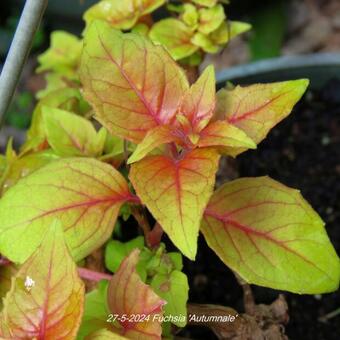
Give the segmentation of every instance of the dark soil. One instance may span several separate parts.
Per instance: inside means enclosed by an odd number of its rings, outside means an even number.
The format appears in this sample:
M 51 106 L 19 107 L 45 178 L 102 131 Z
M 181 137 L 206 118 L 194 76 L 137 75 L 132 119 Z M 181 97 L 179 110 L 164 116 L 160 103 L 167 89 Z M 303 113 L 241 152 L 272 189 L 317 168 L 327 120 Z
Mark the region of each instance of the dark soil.
M 328 234 L 338 253 L 340 253 L 340 203 L 339 199 L 340 189 L 340 80 L 333 80 L 322 90 L 318 92 L 309 92 L 305 97 L 296 107 L 291 115 L 271 131 L 266 140 L 261 143 L 256 151 L 249 151 L 239 156 L 237 160 L 238 171 L 241 177 L 267 175 L 291 187 L 299 188 L 304 196 L 321 216 L 326 223 Z M 185 261 L 185 271 L 188 275 L 190 282 L 190 302 L 218 304 L 233 307 L 239 311 L 243 312 L 242 293 L 236 280 L 231 272 L 207 246 L 204 240 L 200 237 L 198 256 L 195 262 Z M 340 291 L 333 293 L 320 296 L 300 295 L 284 293 L 289 305 L 290 322 L 286 328 L 286 332 L 290 339 L 317 340 L 340 340 L 340 314 L 324 323 L 317 320 L 322 316 L 340 307 Z M 280 292 L 259 287 L 253 287 L 257 303 L 271 303 Z M 194 339 L 216 339 L 210 331 L 203 328 L 191 327 L 186 331 L 182 331 L 180 336 L 187 336 Z

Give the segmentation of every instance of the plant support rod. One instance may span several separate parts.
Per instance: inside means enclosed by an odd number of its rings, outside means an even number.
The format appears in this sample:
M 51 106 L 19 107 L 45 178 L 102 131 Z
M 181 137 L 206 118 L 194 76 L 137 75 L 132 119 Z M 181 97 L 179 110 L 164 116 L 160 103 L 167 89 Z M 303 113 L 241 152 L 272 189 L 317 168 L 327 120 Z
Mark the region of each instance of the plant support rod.
M 18 25 L 12 42 L 3 68 L 0 77 L 0 124 L 2 125 L 3 120 L 14 93 L 27 57 L 35 34 L 47 4 L 48 0 L 27 0 L 26 2 Z

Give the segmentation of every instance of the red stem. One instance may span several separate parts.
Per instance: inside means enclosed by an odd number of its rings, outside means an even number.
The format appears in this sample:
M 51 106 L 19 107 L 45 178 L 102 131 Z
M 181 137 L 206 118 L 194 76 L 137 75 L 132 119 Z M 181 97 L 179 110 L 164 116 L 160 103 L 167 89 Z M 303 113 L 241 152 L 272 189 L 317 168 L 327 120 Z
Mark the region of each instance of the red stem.
M 92 281 L 97 282 L 98 282 L 101 280 L 111 280 L 112 276 L 112 275 L 104 273 L 93 271 L 86 268 L 80 267 L 78 267 L 78 273 L 81 278 Z
M 130 195 L 127 200 L 129 202 L 134 204 L 138 204 L 138 205 L 142 204 L 140 198 L 137 196 L 133 194 L 130 194 Z
M 4 257 L 1 257 L 0 255 L 0 266 L 4 266 L 12 264 L 11 263 L 11 261 Z
M 163 230 L 161 226 L 157 221 L 153 229 L 148 233 L 147 238 L 147 242 L 151 248 L 153 248 L 159 246 L 163 234 Z

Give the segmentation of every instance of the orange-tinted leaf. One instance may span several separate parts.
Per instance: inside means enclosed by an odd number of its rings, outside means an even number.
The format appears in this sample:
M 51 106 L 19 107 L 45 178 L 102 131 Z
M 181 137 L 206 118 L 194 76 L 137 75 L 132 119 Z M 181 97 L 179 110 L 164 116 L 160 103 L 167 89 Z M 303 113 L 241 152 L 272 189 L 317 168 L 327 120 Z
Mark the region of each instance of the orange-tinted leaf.
M 205 129 L 201 131 L 200 138 L 198 144 L 199 147 L 218 147 L 222 153 L 233 156 L 236 151 L 241 147 L 254 149 L 256 148 L 256 144 L 247 136 L 245 132 L 239 129 L 235 125 L 230 124 L 226 121 L 216 121 L 209 124 Z
M 75 259 L 79 260 L 86 256 L 105 242 L 112 232 L 117 215 L 121 206 L 130 196 L 126 181 L 120 173 L 109 165 L 91 158 L 66 158 L 68 159 L 57 160 L 37 170 L 30 175 L 22 179 L 14 186 L 9 189 L 0 200 L 0 252 L 12 261 L 21 263 L 29 257 L 39 244 L 46 230 L 54 219 L 61 219 L 65 232 L 66 241 Z
M 339 259 L 334 250 L 325 231 L 323 222 L 319 216 L 303 198 L 299 191 L 287 187 L 267 177 L 245 178 L 226 183 L 214 193 L 205 212 L 201 229 L 210 247 L 215 251 L 225 264 L 235 271 L 248 282 L 276 289 L 281 289 L 303 294 L 323 293 L 336 290 L 339 284 L 340 268 Z
M 212 192 L 215 180 L 215 175 L 218 165 L 219 156 L 216 150 L 208 148 L 202 149 L 195 149 L 182 156 L 181 160 L 175 160 L 166 156 L 149 156 L 131 166 L 130 175 L 130 179 L 137 193 L 140 198 L 163 228 L 175 245 L 190 259 L 194 259 L 197 251 L 197 240 L 200 221 L 204 210 Z
M 215 108 L 215 75 L 213 66 L 207 67 L 199 78 L 184 95 L 180 108 L 179 112 L 187 118 L 191 124 L 192 132 L 196 133 L 201 131 L 208 123 L 213 115 Z M 187 127 L 183 126 L 184 131 L 189 132 Z
M 128 164 L 139 161 L 140 160 L 153 150 L 163 144 L 173 142 L 179 139 L 176 135 L 176 131 L 171 126 L 167 125 L 162 125 L 156 127 L 148 132 L 145 137 L 140 144 L 138 144 L 136 149 L 133 153 L 128 160 Z
M 301 97 L 307 88 L 309 81 L 305 79 L 266 84 L 257 84 L 245 87 L 236 86 L 234 89 L 230 90 L 223 89 L 218 92 L 217 97 L 217 118 L 223 120 L 223 119 L 243 130 L 252 140 L 258 144 L 264 139 L 272 127 L 273 127 L 288 115 L 296 103 Z M 241 149 L 238 153 L 245 151 Z
M 80 323 L 83 310 L 84 292 L 84 285 L 78 276 L 76 266 L 71 257 L 64 241 L 64 236 L 60 224 L 54 221 L 45 234 L 41 244 L 22 266 L 14 277 L 11 288 L 4 301 L 4 308 L 0 316 L 0 335 L 6 338 L 15 339 L 71 340 L 75 338 Z M 27 286 L 31 279 L 34 285 Z
M 90 27 L 85 36 L 85 43 L 80 72 L 85 96 L 94 107 L 97 119 L 114 135 L 139 143 L 144 137 L 147 131 L 159 125 L 166 124 L 172 120 L 177 110 L 183 93 L 189 86 L 185 75 L 181 68 L 176 64 L 162 47 L 153 45 L 149 40 L 137 34 L 131 33 L 124 34 L 113 29 L 105 22 L 96 21 Z
M 141 280 L 136 270 L 136 266 L 139 259 L 139 250 L 135 249 L 122 262 L 118 270 L 109 283 L 108 292 L 108 305 L 111 312 L 118 315 L 119 320 L 119 332 L 130 339 L 146 340 L 153 339 L 161 339 L 162 328 L 159 318 L 163 315 L 162 307 L 166 302 L 154 293 L 152 289 Z M 147 320 L 138 322 L 132 320 L 134 314 Z M 123 319 L 125 315 L 126 320 Z

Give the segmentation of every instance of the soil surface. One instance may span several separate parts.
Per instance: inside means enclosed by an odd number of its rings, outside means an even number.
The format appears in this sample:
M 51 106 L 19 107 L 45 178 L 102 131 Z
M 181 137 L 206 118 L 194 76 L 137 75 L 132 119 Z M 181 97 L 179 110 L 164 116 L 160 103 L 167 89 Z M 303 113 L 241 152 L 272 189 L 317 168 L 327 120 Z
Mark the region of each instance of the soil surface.
M 333 79 L 325 88 L 318 92 L 308 92 L 304 98 L 296 107 L 291 115 L 271 131 L 266 140 L 259 145 L 257 150 L 244 153 L 237 158 L 237 166 L 240 177 L 267 175 L 291 187 L 299 188 L 304 196 L 321 216 L 326 223 L 328 234 L 338 253 L 340 253 L 340 232 L 339 228 L 340 216 L 340 183 L 339 179 L 340 171 L 340 80 Z M 230 306 L 243 313 L 242 291 L 232 273 L 207 246 L 201 236 L 196 263 L 185 260 L 185 271 L 188 275 L 190 282 L 190 302 L 216 304 Z M 319 340 L 340 340 L 340 314 L 333 318 L 329 319 L 327 323 L 318 321 L 321 316 L 340 308 L 340 291 L 320 296 L 291 294 L 284 292 L 289 305 L 290 321 L 285 330 L 290 339 Z M 271 303 L 281 292 L 268 289 L 252 286 L 257 303 Z M 190 327 L 185 331 L 180 332 L 181 336 L 196 339 L 216 339 L 210 331 L 203 328 Z

